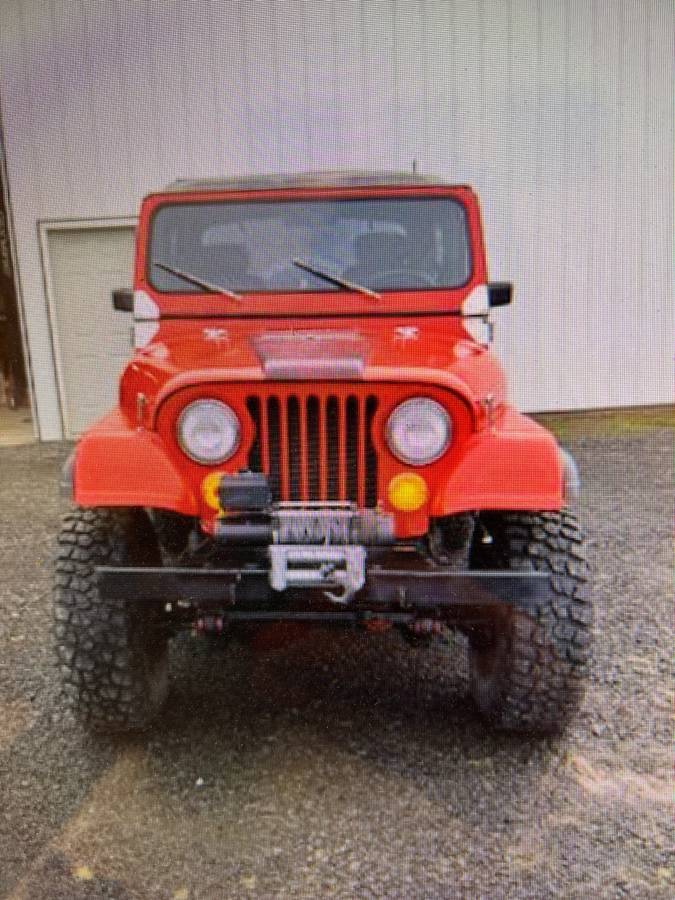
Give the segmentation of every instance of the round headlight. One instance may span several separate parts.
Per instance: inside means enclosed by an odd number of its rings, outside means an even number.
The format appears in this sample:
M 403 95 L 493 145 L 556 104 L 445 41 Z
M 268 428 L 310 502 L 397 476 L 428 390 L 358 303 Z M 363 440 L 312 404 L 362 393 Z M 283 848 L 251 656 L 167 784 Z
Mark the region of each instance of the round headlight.
M 188 457 L 201 464 L 209 464 L 220 463 L 230 458 L 237 450 L 240 440 L 240 426 L 237 416 L 229 406 L 217 400 L 198 400 L 186 406 L 180 414 L 177 425 L 177 436 L 179 444 Z
M 391 451 L 399 460 L 412 465 L 424 465 L 437 460 L 445 451 L 451 442 L 452 434 L 452 422 L 446 410 L 437 402 L 429 398 L 413 398 L 404 402 L 394 409 L 387 422 L 386 431 L 387 442 Z

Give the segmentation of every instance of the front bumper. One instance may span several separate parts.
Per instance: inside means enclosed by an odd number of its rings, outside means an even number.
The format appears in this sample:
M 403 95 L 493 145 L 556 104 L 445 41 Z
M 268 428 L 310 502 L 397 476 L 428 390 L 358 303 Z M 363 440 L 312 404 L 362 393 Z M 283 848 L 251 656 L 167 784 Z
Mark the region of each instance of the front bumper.
M 97 572 L 99 595 L 106 600 L 165 605 L 168 612 L 180 611 L 183 620 L 203 613 L 231 619 L 254 618 L 334 618 L 338 606 L 345 621 L 371 616 L 409 623 L 419 617 L 449 624 L 472 617 L 478 618 L 508 604 L 518 604 L 520 610 L 540 601 L 552 589 L 548 573 L 464 570 L 436 565 L 425 552 L 411 544 L 396 544 L 391 516 L 376 510 L 360 510 L 346 503 L 313 504 L 277 504 L 268 511 L 255 511 L 219 518 L 211 556 L 183 567 L 98 567 Z
M 174 605 L 185 610 L 217 611 L 226 621 L 265 620 L 342 621 L 348 623 L 375 617 L 403 624 L 409 623 L 420 617 L 438 619 L 450 624 L 481 619 L 498 608 L 515 604 L 522 610 L 541 601 L 551 589 L 550 575 L 538 572 L 467 571 L 440 567 L 416 566 L 383 567 L 375 565 L 366 570 L 364 589 L 351 600 L 338 608 L 321 597 L 323 592 L 305 588 L 281 593 L 270 590 L 269 570 L 263 566 L 243 568 L 158 568 L 97 567 L 98 592 L 104 600 L 122 600 L 133 603 Z

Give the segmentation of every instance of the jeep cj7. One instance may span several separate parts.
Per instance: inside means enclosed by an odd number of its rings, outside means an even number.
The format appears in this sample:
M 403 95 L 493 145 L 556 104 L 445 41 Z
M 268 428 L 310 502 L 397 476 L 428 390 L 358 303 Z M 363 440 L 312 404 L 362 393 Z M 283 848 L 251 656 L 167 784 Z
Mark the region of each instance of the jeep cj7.
M 139 219 L 133 291 L 115 291 L 114 308 L 134 313 L 135 351 L 121 377 L 118 406 L 82 436 L 62 476 L 72 504 L 59 535 L 55 585 L 56 640 L 66 695 L 86 724 L 101 731 L 142 728 L 158 715 L 168 691 L 168 641 L 180 627 L 225 636 L 245 624 L 288 621 L 398 630 L 419 643 L 456 628 L 468 636 L 471 692 L 482 714 L 499 728 L 545 732 L 559 728 L 579 700 L 588 662 L 592 612 L 580 530 L 568 505 L 579 487 L 575 463 L 546 430 L 507 404 L 504 375 L 490 348 L 490 308 L 511 302 L 511 285 L 488 282 L 478 200 L 470 188 L 403 174 L 331 173 L 180 183 L 144 198 Z

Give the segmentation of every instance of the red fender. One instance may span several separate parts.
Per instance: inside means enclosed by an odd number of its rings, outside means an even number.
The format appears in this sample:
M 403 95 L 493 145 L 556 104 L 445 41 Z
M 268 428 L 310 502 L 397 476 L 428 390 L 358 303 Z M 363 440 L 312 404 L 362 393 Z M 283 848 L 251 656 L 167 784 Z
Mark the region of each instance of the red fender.
M 86 432 L 76 448 L 73 477 L 73 502 L 82 507 L 148 507 L 171 510 L 190 516 L 199 515 L 199 507 L 196 498 L 168 455 L 161 439 L 156 433 L 130 426 L 127 420 L 117 408 Z
M 488 426 L 469 440 L 459 463 L 445 483 L 436 490 L 430 503 L 429 514 L 434 517 L 474 510 L 558 510 L 563 506 L 565 497 L 564 466 L 558 445 L 551 434 L 535 422 L 507 406 L 492 428 Z

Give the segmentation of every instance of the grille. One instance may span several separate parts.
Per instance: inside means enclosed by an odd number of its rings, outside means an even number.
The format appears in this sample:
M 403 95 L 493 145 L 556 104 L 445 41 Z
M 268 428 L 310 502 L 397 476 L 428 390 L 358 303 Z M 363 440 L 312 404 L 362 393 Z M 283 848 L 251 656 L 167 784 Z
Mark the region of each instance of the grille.
M 268 474 L 273 500 L 310 501 L 349 500 L 361 507 L 374 507 L 377 503 L 377 456 L 371 435 L 373 418 L 377 408 L 377 398 L 372 395 L 324 396 L 311 393 L 286 395 L 278 394 L 247 396 L 246 405 L 255 427 L 255 436 L 249 452 L 248 464 L 251 471 L 261 471 Z

